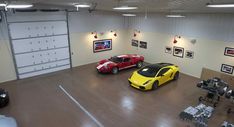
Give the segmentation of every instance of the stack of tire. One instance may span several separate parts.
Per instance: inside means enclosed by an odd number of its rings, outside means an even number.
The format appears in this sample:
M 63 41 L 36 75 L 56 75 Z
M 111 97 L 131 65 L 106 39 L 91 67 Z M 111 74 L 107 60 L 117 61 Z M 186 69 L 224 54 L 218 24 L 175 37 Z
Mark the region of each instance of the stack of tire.
M 2 108 L 8 105 L 9 101 L 9 97 L 8 92 L 3 89 L 0 88 L 0 108 Z

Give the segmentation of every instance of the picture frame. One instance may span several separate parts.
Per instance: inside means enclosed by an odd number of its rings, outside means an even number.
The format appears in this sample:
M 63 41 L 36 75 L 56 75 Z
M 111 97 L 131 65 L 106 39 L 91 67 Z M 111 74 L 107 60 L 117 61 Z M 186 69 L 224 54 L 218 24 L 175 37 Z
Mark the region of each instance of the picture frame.
M 229 74 L 233 74 L 233 72 L 234 66 L 226 64 L 222 64 L 221 67 L 221 72 L 223 72 Z
M 172 47 L 166 46 L 165 49 L 165 53 L 171 54 L 172 52 Z
M 112 39 L 104 39 L 102 40 L 94 40 L 93 43 L 93 51 L 94 53 L 99 52 L 105 51 L 112 50 Z
M 189 50 L 186 50 L 185 53 L 185 57 L 188 58 L 193 59 L 194 57 L 194 52 Z
M 142 48 L 147 49 L 147 42 L 141 41 L 140 42 L 140 46 L 138 47 Z
M 229 47 L 225 47 L 224 54 L 225 56 L 229 56 L 234 57 L 234 48 Z
M 140 41 L 132 39 L 132 41 L 131 45 L 135 47 L 138 47 L 138 42 Z
M 178 47 L 174 46 L 173 49 L 173 56 L 174 56 L 178 57 L 183 58 L 184 54 L 184 48 L 180 47 Z

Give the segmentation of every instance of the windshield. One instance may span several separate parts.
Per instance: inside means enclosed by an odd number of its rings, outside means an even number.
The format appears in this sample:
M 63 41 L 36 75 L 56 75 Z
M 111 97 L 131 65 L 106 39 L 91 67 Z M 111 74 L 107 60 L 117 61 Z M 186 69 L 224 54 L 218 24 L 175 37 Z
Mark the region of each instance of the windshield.
M 116 57 L 111 57 L 109 60 L 116 63 L 122 62 L 122 58 L 117 57 L 115 56 Z
M 155 77 L 158 72 L 160 69 L 159 67 L 151 66 L 147 66 L 143 68 L 138 71 L 139 74 L 147 77 Z

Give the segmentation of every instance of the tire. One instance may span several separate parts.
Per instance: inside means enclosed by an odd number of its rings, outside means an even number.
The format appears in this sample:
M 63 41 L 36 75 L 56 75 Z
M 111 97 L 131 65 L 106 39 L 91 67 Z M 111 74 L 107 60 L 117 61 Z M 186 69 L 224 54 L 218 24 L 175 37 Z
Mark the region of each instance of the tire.
M 227 114 L 230 114 L 231 113 L 231 109 L 230 107 L 227 111 Z
M 177 80 L 179 77 L 179 72 L 177 71 L 174 76 L 173 79 L 173 80 Z
M 112 70 L 112 74 L 117 74 L 118 72 L 118 68 L 117 67 L 113 67 Z
M 203 101 L 203 97 L 201 95 L 198 100 L 200 101 L 198 102 L 202 102 Z
M 137 68 L 141 68 L 143 66 L 143 62 L 141 61 L 139 61 L 136 65 Z
M 217 107 L 218 102 L 216 102 L 213 104 L 214 108 Z
M 158 83 L 159 85 L 158 81 L 155 81 L 152 86 L 152 90 L 154 90 L 158 88 Z

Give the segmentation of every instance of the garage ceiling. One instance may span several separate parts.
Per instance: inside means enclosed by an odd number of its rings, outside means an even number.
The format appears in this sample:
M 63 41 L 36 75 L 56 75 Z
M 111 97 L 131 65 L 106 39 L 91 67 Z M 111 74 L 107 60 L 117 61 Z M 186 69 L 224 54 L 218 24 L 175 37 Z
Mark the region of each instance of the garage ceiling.
M 35 8 L 64 8 L 75 9 L 72 5 L 75 3 L 84 3 L 82 2 L 89 3 L 97 3 L 96 10 L 113 11 L 115 10 L 111 9 L 115 6 L 121 5 L 138 6 L 139 8 L 138 10 L 134 10 L 130 12 L 145 12 L 146 10 L 149 12 L 162 12 L 166 13 L 170 12 L 189 13 L 234 13 L 234 8 L 207 8 L 206 5 L 208 3 L 234 3 L 234 1 L 232 0 L 24 0 L 25 2 L 29 2 L 34 4 Z

